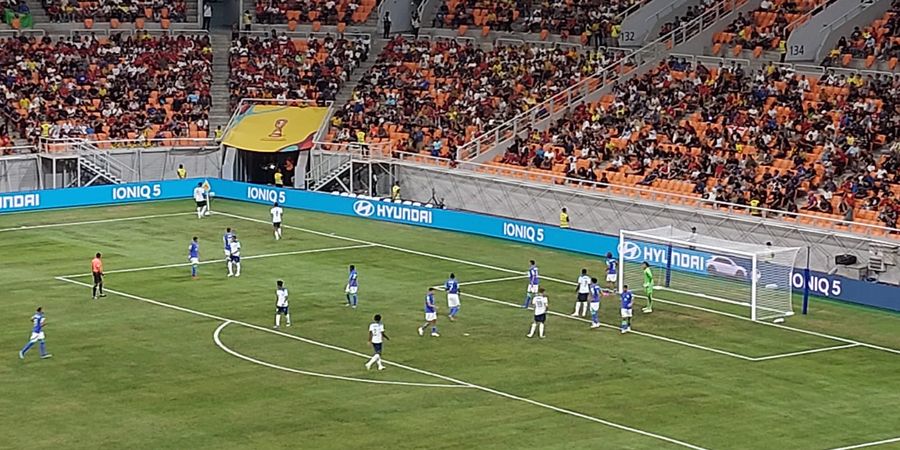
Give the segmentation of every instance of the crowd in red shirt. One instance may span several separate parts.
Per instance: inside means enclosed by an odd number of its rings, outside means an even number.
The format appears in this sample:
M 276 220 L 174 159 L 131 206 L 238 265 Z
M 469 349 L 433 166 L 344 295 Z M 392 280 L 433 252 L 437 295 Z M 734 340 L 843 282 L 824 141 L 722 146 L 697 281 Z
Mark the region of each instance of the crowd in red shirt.
M 98 21 L 108 21 L 115 19 L 124 22 L 133 22 L 139 18 L 156 22 L 166 19 L 176 22 L 185 22 L 187 18 L 187 5 L 186 0 L 95 0 L 89 1 L 67 0 L 42 0 L 42 4 L 52 22 L 59 22 L 82 21 L 89 18 Z

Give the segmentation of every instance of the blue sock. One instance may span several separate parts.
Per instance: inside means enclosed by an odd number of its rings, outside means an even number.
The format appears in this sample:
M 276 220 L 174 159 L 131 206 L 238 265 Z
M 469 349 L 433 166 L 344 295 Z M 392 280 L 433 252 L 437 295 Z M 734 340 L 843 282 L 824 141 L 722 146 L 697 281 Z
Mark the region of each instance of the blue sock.
M 192 276 L 195 277 L 197 276 L 197 267 L 196 265 L 192 265 L 191 270 Z
M 39 347 L 40 349 L 40 353 L 42 356 L 47 354 L 46 350 L 46 346 L 44 341 L 40 341 Z
M 437 333 L 437 328 L 436 326 L 432 326 L 432 333 Z
M 594 323 L 599 323 L 598 312 L 593 312 L 592 314 L 592 318 Z
M 450 316 L 454 316 L 458 313 L 459 309 L 459 307 L 452 307 L 450 311 Z
M 357 305 L 358 299 L 358 295 L 356 294 L 352 294 L 352 305 L 355 306 Z
M 21 351 L 23 354 L 27 352 L 34 344 L 34 342 L 33 341 L 29 341 L 23 348 Z
M 528 308 L 530 304 L 531 298 L 532 300 L 532 295 L 529 293 L 527 293 L 524 301 L 523 308 Z

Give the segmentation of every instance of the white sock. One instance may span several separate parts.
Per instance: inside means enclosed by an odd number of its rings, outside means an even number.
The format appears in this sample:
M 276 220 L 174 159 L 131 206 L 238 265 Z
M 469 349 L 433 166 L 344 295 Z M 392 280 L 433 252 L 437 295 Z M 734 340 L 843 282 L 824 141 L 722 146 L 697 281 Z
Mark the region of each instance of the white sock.
M 378 369 L 383 369 L 382 359 L 379 353 L 374 356 L 378 359 L 376 359 L 377 365 L 380 368 Z
M 532 336 L 533 336 L 534 333 L 536 328 L 536 324 L 534 323 L 532 323 L 529 334 L 527 335 Z
M 289 326 L 291 323 L 291 321 L 290 314 L 287 314 L 286 317 L 286 321 Z
M 235 263 L 236 269 L 236 273 L 234 274 L 238 276 L 240 275 L 241 267 L 241 263 L 239 262 L 237 263 Z
M 586 302 L 582 302 L 582 311 L 581 315 L 584 316 L 586 316 L 588 309 L 588 303 Z
M 279 314 L 276 314 L 275 317 L 275 325 L 276 327 L 280 326 L 280 318 L 281 318 Z
M 539 326 L 539 334 L 542 338 L 544 335 L 544 323 L 540 323 Z
M 277 241 L 279 237 L 278 235 L 278 231 L 276 229 L 274 232 L 274 236 Z
M 377 359 L 378 355 L 376 354 L 370 358 L 366 364 L 365 364 L 367 368 L 374 364 Z
M 573 316 L 574 315 L 578 315 L 579 311 L 580 303 L 578 302 L 576 302 L 574 308 Z
M 198 206 L 197 211 L 198 218 L 202 218 L 202 208 Z
M 229 275 L 233 275 L 233 262 L 229 260 L 227 263 L 228 271 Z

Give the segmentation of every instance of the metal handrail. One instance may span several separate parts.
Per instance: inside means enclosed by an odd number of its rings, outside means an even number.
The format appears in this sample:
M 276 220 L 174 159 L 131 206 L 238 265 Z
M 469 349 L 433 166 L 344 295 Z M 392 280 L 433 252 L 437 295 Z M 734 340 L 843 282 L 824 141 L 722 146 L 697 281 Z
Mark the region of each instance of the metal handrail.
M 423 154 L 403 152 L 393 152 L 393 154 L 371 159 L 385 159 L 391 161 L 401 161 L 407 164 L 417 165 L 409 160 L 416 159 L 432 166 L 446 167 L 450 170 L 463 170 L 484 177 L 521 184 L 538 185 L 545 188 L 548 184 L 557 186 L 574 183 L 598 190 L 609 191 L 620 188 L 627 197 L 644 199 L 653 204 L 666 204 L 671 207 L 671 199 L 678 199 L 683 203 L 687 201 L 697 203 L 698 207 L 709 207 L 715 210 L 725 209 L 729 213 L 736 211 L 760 211 L 758 219 L 767 220 L 777 219 L 784 223 L 784 217 L 808 219 L 812 222 L 825 222 L 827 226 L 808 227 L 817 230 L 826 229 L 839 231 L 838 227 L 856 226 L 867 231 L 860 233 L 871 237 L 871 230 L 878 230 L 888 233 L 895 233 L 899 230 L 878 225 L 874 225 L 799 212 L 794 213 L 762 207 L 753 208 L 747 205 L 741 205 L 718 200 L 711 200 L 698 197 L 666 192 L 660 192 L 655 189 L 609 183 L 601 183 L 571 178 L 537 168 L 539 176 L 552 179 L 552 183 L 532 183 L 525 180 L 530 175 L 534 175 L 535 171 L 510 167 L 464 161 L 451 165 L 447 159 Z M 501 169 L 520 176 L 516 177 L 499 175 L 493 176 L 484 172 L 499 172 Z M 620 198 L 622 195 L 610 194 Z M 795 226 L 801 226 L 801 224 L 791 224 Z M 357 154 L 352 157 L 362 157 Z

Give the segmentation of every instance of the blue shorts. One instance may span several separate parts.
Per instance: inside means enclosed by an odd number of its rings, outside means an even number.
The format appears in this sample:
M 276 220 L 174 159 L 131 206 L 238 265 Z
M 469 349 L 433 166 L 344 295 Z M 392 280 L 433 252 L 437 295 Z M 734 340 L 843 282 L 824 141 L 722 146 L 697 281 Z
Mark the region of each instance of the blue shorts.
M 284 307 L 278 306 L 276 306 L 276 314 L 281 314 L 285 315 L 289 314 L 289 307 L 285 306 Z
M 230 255 L 230 257 L 231 261 L 236 263 L 240 263 L 240 256 L 238 255 Z
M 382 348 L 383 344 L 381 343 L 373 343 L 372 345 L 374 349 L 375 353 L 380 354 L 382 353 Z

